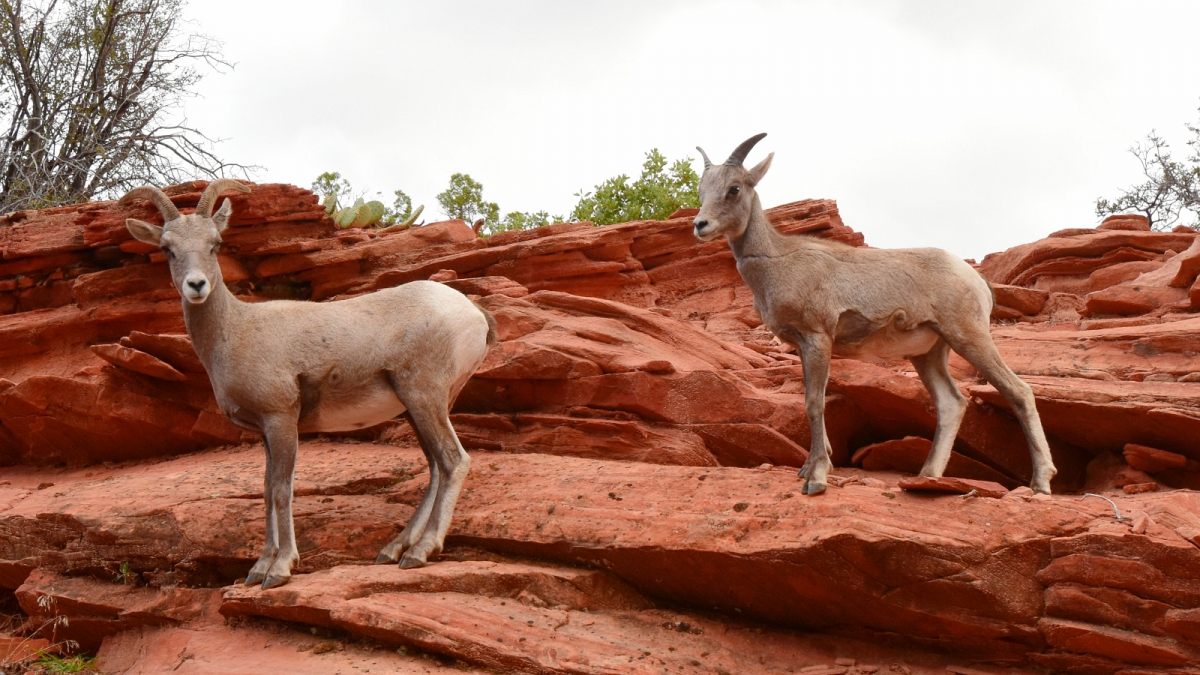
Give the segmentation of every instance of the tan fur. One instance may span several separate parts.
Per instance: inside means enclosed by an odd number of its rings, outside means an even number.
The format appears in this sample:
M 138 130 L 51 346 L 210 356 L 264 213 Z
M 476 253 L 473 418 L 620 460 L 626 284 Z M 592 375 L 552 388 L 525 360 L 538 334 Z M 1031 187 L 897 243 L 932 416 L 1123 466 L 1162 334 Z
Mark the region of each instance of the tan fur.
M 292 484 L 299 432 L 345 431 L 376 425 L 406 411 L 429 461 L 430 484 L 418 509 L 402 533 L 382 550 L 378 561 L 399 561 L 402 567 L 419 566 L 441 549 L 470 462 L 451 426 L 447 415 L 454 398 L 483 361 L 495 333 L 493 318 L 459 292 L 436 282 L 420 281 L 342 301 L 322 303 L 286 301 L 243 303 L 224 287 L 216 252 L 232 211 L 227 199 L 216 214 L 177 215 L 161 228 L 131 218 L 126 224 L 136 239 L 161 246 L 167 254 L 173 282 L 183 296 L 184 319 L 195 350 L 208 371 L 220 409 L 237 425 L 262 433 L 268 456 L 264 495 L 267 513 L 266 545 L 245 581 L 269 588 L 286 582 L 298 557 L 292 519 Z M 236 182 L 213 182 L 200 201 L 209 210 L 222 189 L 249 190 Z M 155 188 L 139 188 L 121 201 L 150 197 Z
M 1030 388 L 1004 364 L 988 331 L 994 297 L 988 283 L 965 262 L 940 249 L 861 249 L 802 235 L 788 236 L 778 233 L 766 219 L 755 189 L 769 168 L 773 154 L 748 171 L 741 163 L 760 135 L 742 144 L 727 163 L 717 166 L 707 161 L 698 191 L 703 206 L 694 220 L 696 237 L 706 241 L 725 235 L 735 256 L 739 272 L 752 291 L 756 310 L 777 337 L 796 346 L 804 364 L 806 401 L 812 436 L 810 456 L 800 474 L 805 477 L 804 494 L 822 493 L 831 464 L 824 422 L 824 401 L 831 354 L 866 360 L 906 358 L 912 362 L 939 410 L 932 448 L 920 475 L 942 476 L 967 403 L 947 367 L 948 350 L 955 349 L 1008 399 L 1027 436 L 1033 465 L 1032 489 L 1048 494 L 1055 470 Z

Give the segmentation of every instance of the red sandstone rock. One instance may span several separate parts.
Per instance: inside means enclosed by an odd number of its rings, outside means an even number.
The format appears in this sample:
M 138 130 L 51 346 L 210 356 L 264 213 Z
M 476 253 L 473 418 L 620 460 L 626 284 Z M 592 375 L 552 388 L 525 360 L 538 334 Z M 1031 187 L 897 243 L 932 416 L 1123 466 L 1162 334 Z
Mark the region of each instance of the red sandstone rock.
M 93 345 L 92 350 L 97 356 L 114 365 L 159 379 L 171 381 L 184 381 L 188 378 L 175 368 L 150 354 L 116 344 Z
M 1096 230 L 1120 230 L 1143 231 L 1150 231 L 1150 227 L 1149 222 L 1146 216 L 1137 214 L 1117 214 L 1108 216 L 1104 219 L 1101 225 L 1097 226 Z
M 231 627 L 219 615 L 192 621 L 185 625 L 148 627 L 121 632 L 107 638 L 99 651 L 96 666 L 100 672 L 115 675 L 157 675 L 163 673 L 178 675 L 220 675 L 230 673 L 284 673 L 299 675 L 324 675 L 360 672 L 448 675 L 484 673 L 460 661 L 447 665 L 425 654 L 402 654 L 370 642 L 356 643 L 313 628 L 259 621 Z
M 1126 443 L 1136 443 L 1180 453 L 1196 460 L 1200 454 L 1193 440 L 1200 429 L 1200 416 L 1195 413 L 1197 402 L 1194 384 L 1155 382 L 1120 382 L 1059 377 L 1025 377 L 1035 392 L 1044 428 L 1053 436 L 1093 451 L 1122 452 Z M 994 405 L 1006 407 L 1006 403 L 990 384 L 968 387 L 970 393 Z
M 964 495 L 971 494 L 991 498 L 1001 498 L 1009 492 L 1003 485 L 989 481 L 974 480 L 950 477 L 929 477 L 915 476 L 901 479 L 898 486 L 903 490 L 915 492 L 927 492 L 960 494 Z
M 1140 485 L 1200 488 L 1196 450 L 1200 370 L 1194 310 L 1200 254 L 1195 232 L 1157 233 L 1136 229 L 1069 230 L 985 259 L 979 270 L 997 285 L 997 315 L 1022 322 L 994 330 L 1003 357 L 1032 385 L 1060 472 L 1055 488 L 1105 489 L 1134 520 L 1115 521 L 1106 503 L 1014 493 L 995 506 L 898 494 L 879 478 L 863 475 L 816 501 L 797 497 L 794 471 L 741 471 L 718 466 L 799 465 L 809 439 L 799 360 L 763 327 L 724 242 L 696 242 L 687 217 L 600 227 L 575 222 L 480 239 L 460 220 L 387 234 L 334 229 L 311 193 L 286 186 L 260 186 L 238 197 L 221 264 L 232 287 L 246 299 L 343 297 L 430 276 L 479 299 L 496 315 L 502 342 L 462 394 L 453 419 L 466 446 L 523 455 L 477 453 L 452 541 L 609 569 L 650 596 L 776 624 L 905 638 L 909 644 L 956 649 L 977 658 L 1024 658 L 1056 671 L 1114 673 L 1133 664 L 1161 669 L 1200 648 L 1193 589 L 1200 530 L 1188 492 L 1121 493 Z M 124 217 L 159 218 L 148 204 L 126 211 L 107 203 L 11 214 L 0 220 L 0 463 L 90 464 L 174 454 L 249 439 L 217 411 L 205 373 L 184 333 L 179 303 L 159 253 L 128 238 Z M 25 588 L 23 598 L 62 597 L 93 644 L 105 634 L 103 656 L 116 672 L 152 672 L 214 664 L 211 644 L 250 645 L 228 626 L 162 623 L 130 628 L 148 615 L 114 599 L 165 597 L 158 589 L 108 595 L 104 588 L 46 576 L 50 571 L 104 578 L 126 561 L 150 585 L 227 583 L 246 570 L 262 537 L 261 449 L 204 454 L 159 465 L 47 474 L 24 468 L 7 470 L 0 482 L 0 585 Z M 304 445 L 295 506 L 305 573 L 370 559 L 412 513 L 423 479 L 417 453 L 367 445 Z M 932 435 L 935 418 L 927 393 L 908 368 L 836 360 L 829 385 L 827 425 L 838 466 L 857 460 L 870 470 L 918 469 L 928 442 L 895 438 Z M 435 611 L 466 612 L 514 635 L 527 628 L 486 593 L 433 602 L 429 612 L 398 612 L 382 590 L 376 598 L 337 599 L 347 630 L 417 644 L 412 628 L 450 626 L 459 641 L 442 653 L 535 669 L 537 651 L 504 650 L 460 622 L 444 624 Z M 956 356 L 952 368 L 972 398 L 947 473 L 1017 485 L 1029 480 L 1026 440 L 1001 397 Z M 676 636 L 651 634 L 655 623 L 613 611 L 579 633 L 566 669 L 578 673 L 638 642 L 665 647 L 662 663 L 693 668 Z M 770 210 L 776 228 L 863 245 L 829 201 L 805 201 Z M 180 209 L 195 206 L 203 182 L 169 189 Z M 166 644 L 207 645 L 193 660 L 168 662 Z M 1158 468 L 1153 478 L 1116 457 L 1131 444 L 1130 464 Z M 831 655 L 812 672 L 848 670 Z M 299 594 L 286 611 L 321 605 Z M 293 662 L 298 673 L 315 663 L 307 654 Z M 755 673 L 753 661 L 737 662 L 732 670 Z M 408 438 L 394 422 L 385 435 Z M 1097 313 L 1125 318 L 1079 321 Z M 736 655 L 753 650 L 721 643 Z
M 65 296 L 54 301 L 55 312 L 19 311 L 0 320 L 0 367 L 11 384 L 0 422 L 0 461 L 63 461 L 77 463 L 133 458 L 239 440 L 243 434 L 222 419 L 210 395 L 202 369 L 183 336 L 178 298 L 159 255 L 131 240 L 122 225 L 125 216 L 158 219 L 149 204 L 125 211 L 104 203 L 32 213 L 0 232 L 0 261 L 8 272 L 48 273 L 70 264 Z M 337 231 L 325 218 L 312 193 L 285 186 L 255 186 L 253 193 L 232 198 L 236 214 L 226 240 L 227 281 L 247 297 L 327 297 L 373 289 L 444 271 L 448 284 L 466 293 L 492 298 L 517 297 L 548 288 L 617 299 L 667 315 L 702 308 L 707 315 L 739 316 L 750 308 L 749 295 L 738 278 L 726 246 L 697 243 L 686 222 L 648 222 L 601 228 L 583 224 L 564 224 L 480 239 L 458 220 L 388 234 Z M 591 332 L 564 341 L 551 330 L 501 352 L 515 357 L 504 373 L 521 372 L 523 358 L 544 377 L 556 371 L 537 360 L 556 360 L 572 380 L 598 373 L 642 373 L 668 377 L 675 368 L 692 371 L 693 352 L 737 353 L 739 362 L 713 361 L 719 368 L 757 366 L 796 357 L 762 357 L 738 343 L 746 324 L 736 323 L 730 340 L 696 339 L 671 346 L 671 355 L 636 353 L 622 336 Z M 723 439 L 740 426 L 703 430 L 707 443 L 740 463 L 802 462 L 799 432 L 805 428 L 794 413 L 766 427 L 746 427 L 771 443 L 736 459 Z M 772 209 L 769 215 L 781 231 L 812 233 L 861 244 L 861 237 L 842 224 L 831 201 L 815 201 Z M 655 325 L 655 341 L 681 334 L 703 335 L 663 315 L 637 325 Z M 139 376 L 178 378 L 170 369 L 187 376 L 188 390 L 166 397 Z M 177 205 L 185 210 L 196 203 L 203 182 L 168 189 Z M 97 348 L 136 377 L 96 368 L 102 361 L 83 348 L 120 341 L 120 346 Z M 685 417 L 693 423 L 760 424 L 760 419 L 738 414 L 717 420 Z M 67 396 L 45 396 L 65 383 L 37 377 L 70 378 Z M 558 412 L 532 401 L 526 412 Z M 610 311 L 601 305 L 569 311 Z M 98 443 L 81 442 L 92 435 Z
M 93 652 L 99 648 L 104 638 L 120 632 L 145 626 L 178 625 L 201 616 L 215 606 L 220 591 L 177 588 L 154 589 L 119 583 L 109 583 L 87 578 L 64 578 L 42 571 L 34 571 L 16 592 L 22 608 L 36 626 L 41 626 L 39 633 L 54 643 L 70 640 L 78 643 L 83 650 Z M 55 616 L 68 616 L 68 622 L 55 622 Z
M 902 439 L 896 439 L 865 446 L 854 453 L 851 462 L 871 471 L 900 471 L 913 474 L 919 473 L 927 458 L 932 445 L 931 440 L 919 437 L 910 436 Z M 996 482 L 1009 484 L 1015 487 L 1016 483 L 1012 478 L 984 464 L 952 451 L 950 460 L 945 471 L 945 476 Z
M 1070 237 L 1054 237 L 1015 247 L 1004 252 L 989 254 L 981 263 L 981 272 L 990 282 L 1017 285 L 1033 284 L 1040 276 L 1091 274 L 1094 270 L 1116 263 L 1156 258 L 1168 250 L 1183 251 L 1193 243 L 1196 233 L 1168 233 L 1125 231 L 1098 231 Z
M 1013 309 L 1024 315 L 1037 315 L 1045 305 L 1049 296 L 1049 292 L 1002 284 L 993 284 L 992 288 L 997 305 Z
M 1091 316 L 1100 315 L 1140 315 L 1164 306 L 1174 305 L 1188 300 L 1188 292 L 1181 288 L 1154 286 L 1140 286 L 1133 282 L 1117 285 L 1089 294 L 1086 301 L 1087 314 Z
M 1155 259 L 1117 263 L 1098 268 L 1088 274 L 1076 276 L 1064 275 L 1054 275 L 1040 276 L 1034 284 L 1034 288 L 1051 292 L 1060 292 L 1083 296 L 1125 282 L 1134 280 L 1142 274 L 1161 268 L 1165 263 Z
M 205 372 L 203 365 L 195 353 L 189 337 L 185 334 L 181 335 L 169 335 L 165 334 L 149 335 L 135 330 L 126 337 L 121 338 L 120 344 L 152 355 L 169 364 L 180 371 L 188 373 L 200 373 Z
M 1192 654 L 1180 645 L 1127 635 L 1130 620 L 1076 610 L 1072 596 L 1046 604 L 1042 588 L 1083 586 L 1121 591 L 1168 605 L 1172 611 L 1171 635 L 1192 635 L 1189 611 L 1200 607 L 1200 549 L 1174 532 L 1200 529 L 1194 494 L 1179 491 L 1117 498 L 1124 513 L 1143 512 L 1155 523 L 1133 539 L 1105 502 L 1054 496 L 1028 502 L 1017 500 L 935 500 L 848 484 L 819 498 L 800 498 L 795 472 L 655 465 L 477 452 L 452 532 L 451 545 L 466 543 L 608 570 L 643 593 L 780 625 L 906 635 L 912 643 L 968 652 L 976 658 L 1124 658 L 1118 650 L 1134 649 L 1128 664 Z M 439 651 L 490 664 L 537 655 L 518 642 L 528 629 L 542 630 L 538 622 L 562 610 L 538 607 L 546 590 L 515 600 L 536 576 L 501 565 L 482 575 L 443 563 L 404 573 L 393 566 L 336 568 L 341 563 L 372 560 L 378 547 L 392 537 L 423 492 L 422 459 L 417 451 L 376 445 L 303 445 L 297 474 L 297 534 L 302 547 L 301 573 L 329 568 L 346 582 L 297 583 L 267 592 L 235 588 L 238 611 L 326 625 L 405 644 L 435 644 Z M 13 486 L 0 486 L 0 559 L 23 559 L 45 571 L 115 570 L 123 560 L 141 580 L 227 582 L 250 566 L 261 534 L 261 448 L 218 451 L 86 476 L 84 470 L 9 472 Z M 40 572 L 24 581 L 27 602 L 49 593 L 78 616 L 128 622 L 154 611 L 131 610 L 150 598 L 147 589 L 62 579 Z M 614 604 L 615 614 L 568 612 L 594 622 L 573 642 L 581 652 L 611 655 L 636 642 L 693 649 L 666 635 L 650 643 L 647 628 L 666 619 L 627 619 Z M 461 620 L 441 617 L 488 616 L 478 633 Z M 550 586 L 572 593 L 602 586 Z M 166 635 L 167 628 L 141 628 L 141 635 Z M 362 596 L 352 588 L 368 586 L 379 595 Z M 4 502 L 3 490 L 17 491 L 16 501 Z M 53 481 L 54 488 L 34 491 L 30 486 Z M 562 578 L 563 571 L 547 571 L 547 579 Z M 556 600 L 560 605 L 601 600 Z M 399 608 L 406 592 L 418 594 Z
M 57 649 L 52 647 L 50 641 L 45 639 L 13 636 L 0 636 L 0 667 L 12 667 L 37 660 L 44 652 L 56 653 Z
M 234 616 L 253 615 L 340 628 L 349 632 L 459 658 L 497 672 L 568 673 L 640 672 L 653 670 L 746 673 L 769 673 L 816 661 L 801 672 L 823 672 L 821 662 L 887 659 L 887 651 L 835 639 L 823 648 L 806 636 L 762 629 L 753 630 L 684 613 L 651 609 L 650 603 L 605 573 L 519 564 L 471 561 L 459 563 L 449 562 L 401 576 L 389 567 L 340 567 L 294 579 L 286 590 L 264 592 L 257 588 L 235 587 L 227 592 L 221 612 Z M 836 658 L 829 647 L 841 652 L 854 648 L 855 659 Z
M 1133 443 L 1129 443 L 1124 446 L 1123 454 L 1130 466 L 1148 473 L 1154 473 L 1170 469 L 1181 469 L 1188 468 L 1190 463 L 1194 470 L 1200 470 L 1200 463 L 1195 460 L 1189 460 L 1186 456 Z

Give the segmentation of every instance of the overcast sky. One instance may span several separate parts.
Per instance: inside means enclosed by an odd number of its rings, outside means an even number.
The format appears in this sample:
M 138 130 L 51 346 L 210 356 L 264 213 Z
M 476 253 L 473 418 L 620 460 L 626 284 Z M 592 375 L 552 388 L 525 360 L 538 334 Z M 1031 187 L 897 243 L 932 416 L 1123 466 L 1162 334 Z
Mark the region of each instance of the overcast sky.
M 184 112 L 196 127 L 225 141 L 218 148 L 225 159 L 263 166 L 254 179 L 308 186 L 321 171 L 337 170 L 361 190 L 404 190 L 435 219 L 442 217 L 435 199 L 453 172 L 468 172 L 503 210 L 570 212 L 576 193 L 621 172 L 636 176 L 647 150 L 657 147 L 670 158 L 697 157 L 696 144 L 720 162 L 744 137 L 769 132 L 747 163 L 775 151 L 775 162 L 759 189 L 766 207 L 805 198 L 836 198 L 844 221 L 879 247 L 938 246 L 970 258 L 1036 239 L 1058 228 L 1095 226 L 1094 201 L 1138 181 L 1141 170 L 1127 149 L 1155 128 L 1171 142 L 1178 159 L 1188 155 L 1186 122 L 1200 123 L 1199 2 L 1004 1 L 822 2 L 384 2 L 192 0 L 186 10 L 194 30 L 219 38 L 234 70 L 206 76 Z

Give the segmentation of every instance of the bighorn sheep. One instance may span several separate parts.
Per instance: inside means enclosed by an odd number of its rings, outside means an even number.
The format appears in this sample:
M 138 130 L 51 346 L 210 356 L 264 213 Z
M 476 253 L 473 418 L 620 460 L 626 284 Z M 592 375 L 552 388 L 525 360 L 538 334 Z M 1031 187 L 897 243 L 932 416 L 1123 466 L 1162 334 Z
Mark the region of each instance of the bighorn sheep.
M 742 164 L 750 151 L 766 134 L 758 134 L 739 145 L 722 165 L 713 165 L 700 147 L 705 169 L 699 185 L 700 209 L 693 222 L 696 237 L 707 242 L 724 234 L 732 250 L 740 274 L 753 293 L 755 308 L 774 335 L 797 348 L 803 363 L 806 405 L 811 432 L 811 451 L 799 475 L 805 478 L 804 495 L 825 491 L 831 451 L 824 423 L 825 393 L 832 354 L 865 360 L 906 358 L 911 361 L 937 407 L 937 421 L 932 447 L 920 475 L 938 477 L 944 472 L 967 402 L 948 371 L 948 349 L 958 352 L 1007 398 L 1024 430 L 1032 458 L 1032 490 L 1047 494 L 1056 471 L 1029 386 L 1017 377 L 1003 361 L 990 336 L 989 325 L 994 298 L 987 282 L 965 262 L 940 249 L 861 249 L 804 235 L 788 236 L 778 233 L 766 218 L 755 189 L 769 169 L 774 153 L 748 171 Z
M 257 303 L 240 302 L 224 285 L 217 253 L 232 211 L 229 199 L 213 214 L 215 199 L 225 190 L 251 191 L 236 181 L 221 179 L 209 183 L 192 214 L 182 216 L 167 196 L 156 187 L 138 187 L 121 198 L 121 206 L 139 198 L 151 201 L 165 217 L 163 227 L 128 218 L 125 225 L 136 239 L 160 247 L 166 255 L 174 284 L 181 294 L 187 332 L 210 377 L 219 408 L 237 425 L 263 434 L 266 453 L 265 489 L 266 539 L 262 553 L 245 580 L 269 588 L 286 583 L 298 558 L 292 516 L 292 490 L 299 432 L 336 432 L 363 428 L 388 420 L 406 411 L 429 463 L 430 483 L 420 505 L 403 531 L 380 552 L 377 562 L 397 562 L 403 568 L 424 565 L 429 555 L 439 553 L 470 463 L 448 419 L 448 408 L 470 376 L 478 369 L 495 338 L 494 319 L 459 292 L 436 282 L 420 281 L 342 301 L 319 303 L 280 300 Z

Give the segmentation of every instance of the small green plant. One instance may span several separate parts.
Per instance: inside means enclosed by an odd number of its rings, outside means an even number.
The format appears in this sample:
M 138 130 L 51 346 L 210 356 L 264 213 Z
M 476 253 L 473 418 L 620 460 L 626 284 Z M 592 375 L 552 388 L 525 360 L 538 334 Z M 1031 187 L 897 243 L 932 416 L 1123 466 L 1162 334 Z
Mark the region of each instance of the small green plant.
M 360 195 L 348 206 L 341 205 L 350 200 L 353 190 L 348 181 L 342 178 L 339 172 L 327 172 L 320 175 L 312 185 L 313 191 L 324 196 L 322 203 L 326 213 L 339 228 L 361 228 L 377 225 L 384 231 L 394 231 L 410 227 L 423 210 L 423 206 L 419 206 L 414 212 L 411 207 L 411 201 L 403 191 L 395 190 L 396 200 L 393 208 L 389 208 L 377 200 L 366 201 Z
M 56 674 L 65 673 L 77 673 L 87 670 L 93 670 L 95 666 L 95 656 L 78 655 L 67 657 L 59 657 L 49 653 L 43 653 L 35 665 L 41 668 L 43 672 Z
M 114 582 L 129 585 L 135 583 L 135 577 L 128 562 L 122 562 L 118 569 L 118 571 L 114 577 Z

